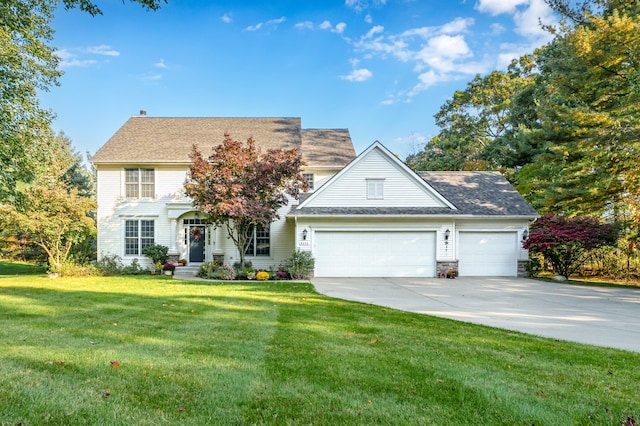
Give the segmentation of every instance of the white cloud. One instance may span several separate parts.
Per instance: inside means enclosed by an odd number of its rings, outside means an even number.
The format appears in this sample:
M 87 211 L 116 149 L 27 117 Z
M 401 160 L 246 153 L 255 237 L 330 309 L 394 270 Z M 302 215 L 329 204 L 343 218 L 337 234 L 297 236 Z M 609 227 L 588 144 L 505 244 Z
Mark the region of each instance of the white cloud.
M 224 15 L 220 17 L 220 20 L 228 24 L 233 22 L 232 16 L 231 13 L 225 13 Z
M 100 45 L 98 46 L 91 46 L 84 49 L 82 50 L 86 53 L 98 55 L 109 56 L 119 56 L 120 54 L 121 53 L 111 48 L 110 46 L 106 45 Z
M 354 49 L 363 52 L 363 57 L 369 59 L 377 56 L 383 58 L 392 57 L 401 62 L 413 62 L 418 82 L 408 91 L 398 91 L 393 95 L 388 95 L 383 104 L 388 105 L 401 101 L 410 102 L 412 97 L 438 83 L 467 78 L 478 73 L 487 72 L 495 63 L 495 56 L 486 58 L 480 61 L 474 59 L 474 53 L 466 41 L 465 36 L 476 22 L 471 18 L 456 18 L 439 26 L 427 26 L 408 29 L 398 34 L 387 34 L 384 27 L 378 25 L 370 28 L 368 32 L 353 43 Z
M 554 15 L 551 9 L 544 0 L 478 0 L 475 6 L 476 10 L 496 16 L 502 14 L 512 14 L 515 27 L 514 31 L 523 36 L 535 41 L 535 47 L 552 39 L 551 35 L 541 28 L 541 24 L 552 25 L 557 23 L 557 19 Z M 498 34 L 505 29 L 500 24 L 493 24 L 492 27 L 494 34 Z
M 335 33 L 342 34 L 346 28 L 347 24 L 343 22 L 338 23 L 335 27 L 333 26 L 332 25 L 330 21 L 324 20 L 319 26 L 320 29 L 324 30 L 328 30 Z
M 457 18 L 452 21 L 441 26 L 439 32 L 445 34 L 459 33 L 467 31 L 468 28 L 474 25 L 475 21 L 473 18 Z
M 160 59 L 160 61 L 154 64 L 155 67 L 165 69 L 169 67 L 165 64 L 164 59 Z
M 313 30 L 314 26 L 312 22 L 310 21 L 303 21 L 305 22 L 300 22 L 295 24 L 294 26 L 296 29 L 305 30 Z
M 529 3 L 529 0 L 478 0 L 475 6 L 475 9 L 483 13 L 488 13 L 494 16 L 505 13 L 511 13 L 515 12 L 516 8 L 521 5 Z
M 286 17 L 283 16 L 283 17 L 275 19 L 272 19 L 265 22 L 261 22 L 251 26 L 246 27 L 245 30 L 248 31 L 255 31 L 259 30 L 264 26 L 272 27 L 276 29 L 278 25 L 286 21 Z
M 248 31 L 256 31 L 263 27 L 263 23 L 259 23 L 254 25 L 246 27 L 245 30 Z
M 368 9 L 372 7 L 378 7 L 386 5 L 386 0 L 371 0 L 373 1 L 365 0 L 345 0 L 345 4 L 346 6 L 355 10 L 358 12 Z
M 373 18 L 372 18 L 371 14 L 367 14 L 364 19 L 365 22 L 369 24 L 371 24 L 373 22 Z
M 452 36 L 448 35 L 439 35 L 430 39 L 427 44 L 422 50 L 419 55 L 419 58 L 423 60 L 428 60 L 427 55 L 449 58 L 459 58 L 473 56 L 473 55 L 463 36 L 461 35 Z
M 55 53 L 60 59 L 59 66 L 63 69 L 84 67 L 88 67 L 96 64 L 98 60 L 92 59 L 79 59 L 77 54 L 65 49 L 60 50 L 56 50 Z
M 418 76 L 419 82 L 408 92 L 407 97 L 408 100 L 438 83 L 449 81 L 453 79 L 451 75 L 444 73 L 438 73 L 433 70 L 428 71 L 423 73 Z
M 514 22 L 516 26 L 515 31 L 519 34 L 529 38 L 544 39 L 545 42 L 551 40 L 552 36 L 542 28 L 541 24 L 556 24 L 557 20 L 549 6 L 542 0 L 530 0 L 529 7 L 521 11 L 517 11 L 514 16 Z
M 379 25 L 378 25 L 371 28 L 364 37 L 365 39 L 369 39 L 373 37 L 375 35 L 384 31 L 384 27 Z
M 78 59 L 76 55 L 71 53 L 66 50 L 59 50 L 55 53 L 60 59 L 59 65 L 61 69 L 65 69 L 77 67 L 87 67 L 93 65 L 97 63 L 97 61 L 93 59 Z
M 492 34 L 497 35 L 504 33 L 506 30 L 506 29 L 502 24 L 498 23 L 494 23 L 490 26 L 492 33 Z
M 341 76 L 342 79 L 354 82 L 362 82 L 367 80 L 371 78 L 372 77 L 372 73 L 370 70 L 362 68 L 363 69 L 354 69 L 350 74 L 343 76 Z

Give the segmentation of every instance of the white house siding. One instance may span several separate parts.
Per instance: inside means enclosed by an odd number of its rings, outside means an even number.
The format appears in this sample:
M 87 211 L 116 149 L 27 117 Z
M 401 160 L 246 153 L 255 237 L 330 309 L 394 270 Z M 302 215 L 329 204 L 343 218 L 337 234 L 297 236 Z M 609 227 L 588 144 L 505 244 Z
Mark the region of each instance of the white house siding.
M 185 179 L 187 170 L 185 166 L 125 165 L 127 166 L 100 166 L 97 171 L 98 199 L 98 256 L 109 255 L 115 255 L 120 256 L 125 264 L 130 264 L 136 257 L 142 265 L 147 265 L 151 262 L 142 255 L 135 256 L 131 255 L 125 256 L 124 251 L 124 224 L 127 219 L 146 220 L 154 220 L 155 243 L 171 247 L 171 237 L 170 222 L 167 215 L 166 204 L 179 196 Z M 155 198 L 147 198 L 133 199 L 124 197 L 124 169 L 136 167 L 149 168 L 155 168 Z
M 343 174 L 336 177 L 331 186 L 316 195 L 313 200 L 309 200 L 305 207 L 327 207 L 338 206 L 361 207 L 435 207 L 444 206 L 443 202 L 436 198 L 422 183 L 395 164 L 377 149 L 373 149 L 363 158 L 352 166 Z M 367 199 L 367 179 L 384 179 L 384 199 Z
M 454 261 L 456 258 L 456 237 L 455 239 L 456 229 L 455 222 L 451 220 L 449 221 L 444 221 L 440 226 L 438 230 L 437 249 L 437 261 Z M 449 230 L 449 236 L 448 241 L 445 237 L 446 231 Z
M 314 191 L 319 189 L 323 185 L 333 176 L 340 171 L 340 169 L 330 168 L 320 168 L 306 167 L 303 171 L 303 173 L 310 173 L 314 175 Z

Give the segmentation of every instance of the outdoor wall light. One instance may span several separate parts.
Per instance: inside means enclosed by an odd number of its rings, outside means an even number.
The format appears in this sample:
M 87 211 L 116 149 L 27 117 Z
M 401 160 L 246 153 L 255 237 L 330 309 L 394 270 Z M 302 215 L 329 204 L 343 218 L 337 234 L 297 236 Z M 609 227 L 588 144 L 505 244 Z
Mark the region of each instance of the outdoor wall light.
M 447 228 L 445 231 L 444 235 L 445 243 L 446 244 L 448 244 L 448 242 L 450 235 L 450 230 Z
M 308 232 L 307 229 L 304 229 L 302 232 L 302 238 L 305 242 L 306 241 Z
M 525 229 L 522 235 L 522 240 L 524 241 L 528 239 L 529 233 L 527 229 Z

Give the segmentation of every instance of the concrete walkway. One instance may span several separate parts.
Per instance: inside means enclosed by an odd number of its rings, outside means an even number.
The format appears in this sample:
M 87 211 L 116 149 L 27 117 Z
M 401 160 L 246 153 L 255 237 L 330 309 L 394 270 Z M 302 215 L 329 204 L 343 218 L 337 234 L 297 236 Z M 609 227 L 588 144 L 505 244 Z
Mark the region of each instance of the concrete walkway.
M 522 332 L 540 336 L 632 351 L 640 352 L 640 289 L 626 288 L 579 286 L 516 278 L 477 278 L 466 277 L 457 279 L 389 278 L 315 278 L 311 280 L 318 292 L 332 297 L 384 306 L 406 311 L 425 314 Z

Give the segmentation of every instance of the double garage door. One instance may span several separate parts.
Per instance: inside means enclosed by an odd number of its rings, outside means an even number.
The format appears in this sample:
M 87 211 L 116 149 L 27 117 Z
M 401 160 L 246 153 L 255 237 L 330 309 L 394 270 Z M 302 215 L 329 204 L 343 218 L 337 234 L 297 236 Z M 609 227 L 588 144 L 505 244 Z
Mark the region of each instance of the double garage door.
M 436 277 L 436 233 L 432 231 L 318 231 L 314 235 L 315 276 L 321 277 Z M 459 232 L 458 239 L 459 276 L 517 276 L 517 234 L 513 232 L 467 232 Z
M 315 275 L 319 277 L 431 277 L 435 275 L 435 258 L 436 232 L 368 231 L 316 231 L 314 237 Z

